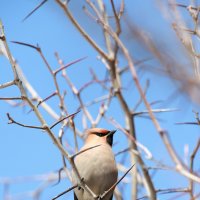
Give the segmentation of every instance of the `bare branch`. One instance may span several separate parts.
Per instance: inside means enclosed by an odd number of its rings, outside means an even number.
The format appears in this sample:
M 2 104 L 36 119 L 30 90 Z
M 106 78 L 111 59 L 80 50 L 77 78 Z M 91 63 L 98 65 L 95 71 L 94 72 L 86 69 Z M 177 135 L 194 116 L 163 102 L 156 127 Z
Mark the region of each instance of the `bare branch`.
M 70 19 L 73 24 L 78 30 L 82 35 L 94 48 L 97 52 L 99 52 L 102 57 L 107 58 L 108 58 L 108 56 L 96 43 L 85 31 L 76 20 L 71 13 L 68 8 L 68 5 L 67 5 L 60 0 L 56 0 L 56 1 L 58 4 L 63 10 L 66 15 Z
M 66 115 L 67 114 L 67 110 L 64 104 L 64 99 L 62 97 L 59 85 L 58 86 L 58 82 L 56 77 L 57 71 L 55 74 L 53 71 L 50 65 L 44 55 L 40 47 L 39 46 L 39 45 L 36 46 L 22 42 L 18 42 L 14 41 L 14 43 L 30 47 L 36 50 L 39 54 L 47 67 L 48 71 L 49 71 L 53 78 L 54 84 L 56 88 L 56 93 L 60 101 L 60 107 L 61 111 L 64 111 Z M 79 61 L 80 60 L 74 62 L 74 63 Z
M 173 108 L 167 108 L 165 109 L 152 109 L 153 114 L 154 113 L 158 113 L 169 112 L 179 111 L 181 109 Z M 147 114 L 150 112 L 148 111 L 142 111 L 138 112 L 133 112 L 133 116 L 144 115 L 142 114 Z
M 71 160 L 72 158 L 74 160 L 76 156 L 77 156 L 87 151 L 100 146 L 102 145 L 96 145 L 91 147 L 90 147 L 82 150 L 71 156 Z
M 26 17 L 22 20 L 23 22 L 27 19 L 36 11 L 49 0 L 44 0 L 34 8 Z
M 56 125 L 60 123 L 66 119 L 71 118 L 69 117 L 74 117 L 76 114 L 80 112 L 80 110 L 78 111 L 63 118 L 58 121 L 52 125 L 51 124 L 50 129 L 54 128 Z
M 87 56 L 82 58 L 81 58 L 71 62 L 66 65 L 62 67 L 61 67 L 53 72 L 55 76 L 56 75 L 58 75 L 56 74 L 63 70 L 74 64 L 75 64 L 87 58 Z
M 193 173 L 194 164 L 194 160 L 197 153 L 200 147 L 200 139 L 199 139 L 190 157 L 190 172 Z M 189 182 L 190 195 L 191 199 L 194 199 L 194 181 L 191 179 Z
M 118 36 L 121 32 L 121 27 L 119 17 L 116 11 L 115 6 L 113 0 L 110 0 L 111 2 L 112 7 L 115 19 L 117 28 L 116 33 Z
M 131 170 L 135 165 L 134 163 L 126 172 L 116 183 L 101 195 L 100 196 L 101 200 L 102 199 L 111 191 L 121 182 L 124 178 Z
M 77 183 L 76 185 L 75 185 L 71 187 L 65 191 L 56 196 L 57 197 L 52 198 L 52 200 L 55 200 L 67 193 L 76 188 L 79 187 Z
M 27 125 L 17 122 L 11 117 L 9 113 L 7 113 L 7 116 L 9 120 L 8 124 L 16 124 L 23 127 L 29 128 L 40 129 L 44 130 L 44 128 L 39 126 L 35 126 Z
M 0 100 L 22 100 L 22 98 L 20 97 L 0 97 Z
M 38 108 L 39 106 L 39 105 L 48 100 L 58 94 L 56 93 L 58 92 L 55 92 L 53 93 L 44 99 L 39 101 L 37 105 Z
M 0 84 L 0 89 L 2 89 L 8 87 L 9 87 L 16 84 L 15 81 L 15 80 L 11 81 L 6 83 Z
M 41 50 L 39 46 L 37 46 L 30 44 L 22 42 L 16 41 L 10 41 L 13 43 L 25 46 L 32 48 L 38 51 L 40 51 Z

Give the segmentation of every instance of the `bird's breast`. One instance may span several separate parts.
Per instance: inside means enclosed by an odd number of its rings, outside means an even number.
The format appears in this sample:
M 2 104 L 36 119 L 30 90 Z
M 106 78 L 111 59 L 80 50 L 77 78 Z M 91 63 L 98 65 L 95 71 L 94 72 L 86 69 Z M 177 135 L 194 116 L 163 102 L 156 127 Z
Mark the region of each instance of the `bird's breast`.
M 76 157 L 75 162 L 77 168 L 81 176 L 84 180 L 85 182 L 96 195 L 100 195 L 101 194 L 110 188 L 117 180 L 117 169 L 114 155 L 110 146 L 106 144 L 101 144 L 101 145 L 92 149 L 86 151 L 80 154 Z M 81 149 L 85 149 L 90 147 L 90 145 L 86 145 Z M 75 184 L 78 182 L 76 181 L 73 183 Z M 82 191 L 83 193 L 86 191 Z M 86 198 L 82 198 L 80 199 L 84 199 Z M 81 193 L 81 191 L 78 192 Z M 110 196 L 109 194 L 108 197 Z

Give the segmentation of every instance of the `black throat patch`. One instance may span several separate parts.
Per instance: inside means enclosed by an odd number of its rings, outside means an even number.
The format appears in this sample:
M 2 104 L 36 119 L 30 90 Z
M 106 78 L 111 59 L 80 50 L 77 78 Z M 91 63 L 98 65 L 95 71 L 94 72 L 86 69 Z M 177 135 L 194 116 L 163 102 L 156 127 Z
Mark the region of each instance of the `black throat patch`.
M 112 147 L 113 141 L 113 134 L 109 135 L 108 135 L 106 139 L 107 143 Z

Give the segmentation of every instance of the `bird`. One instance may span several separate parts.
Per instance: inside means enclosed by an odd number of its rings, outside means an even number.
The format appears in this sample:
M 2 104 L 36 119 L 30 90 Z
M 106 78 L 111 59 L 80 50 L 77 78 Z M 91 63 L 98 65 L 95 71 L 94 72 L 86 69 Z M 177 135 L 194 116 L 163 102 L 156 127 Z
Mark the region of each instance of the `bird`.
M 75 157 L 74 162 L 77 169 L 80 175 L 84 182 L 96 196 L 100 196 L 106 191 L 110 189 L 117 181 L 118 176 L 118 172 L 114 154 L 112 153 L 113 136 L 116 130 L 111 130 L 111 131 L 101 128 L 91 128 L 86 131 L 86 138 L 84 146 L 81 149 L 82 152 Z M 74 191 L 74 200 L 92 200 L 94 199 L 91 194 L 82 188 L 75 188 Z M 107 195 L 102 198 L 102 200 L 113 200 L 113 194 L 115 187 L 110 191 L 109 191 Z M 73 172 L 72 178 L 72 182 L 75 186 L 80 182 Z M 87 149 L 91 147 L 95 148 Z

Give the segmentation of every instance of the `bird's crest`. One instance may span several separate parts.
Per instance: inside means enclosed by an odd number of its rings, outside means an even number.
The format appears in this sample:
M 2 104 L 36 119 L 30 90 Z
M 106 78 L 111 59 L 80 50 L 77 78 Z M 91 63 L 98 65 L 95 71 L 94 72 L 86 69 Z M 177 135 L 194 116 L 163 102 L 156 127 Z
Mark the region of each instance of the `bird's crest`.
M 98 133 L 105 134 L 105 135 L 109 133 L 111 131 L 101 128 L 92 128 L 88 130 L 87 133 L 87 134 L 91 134 Z

